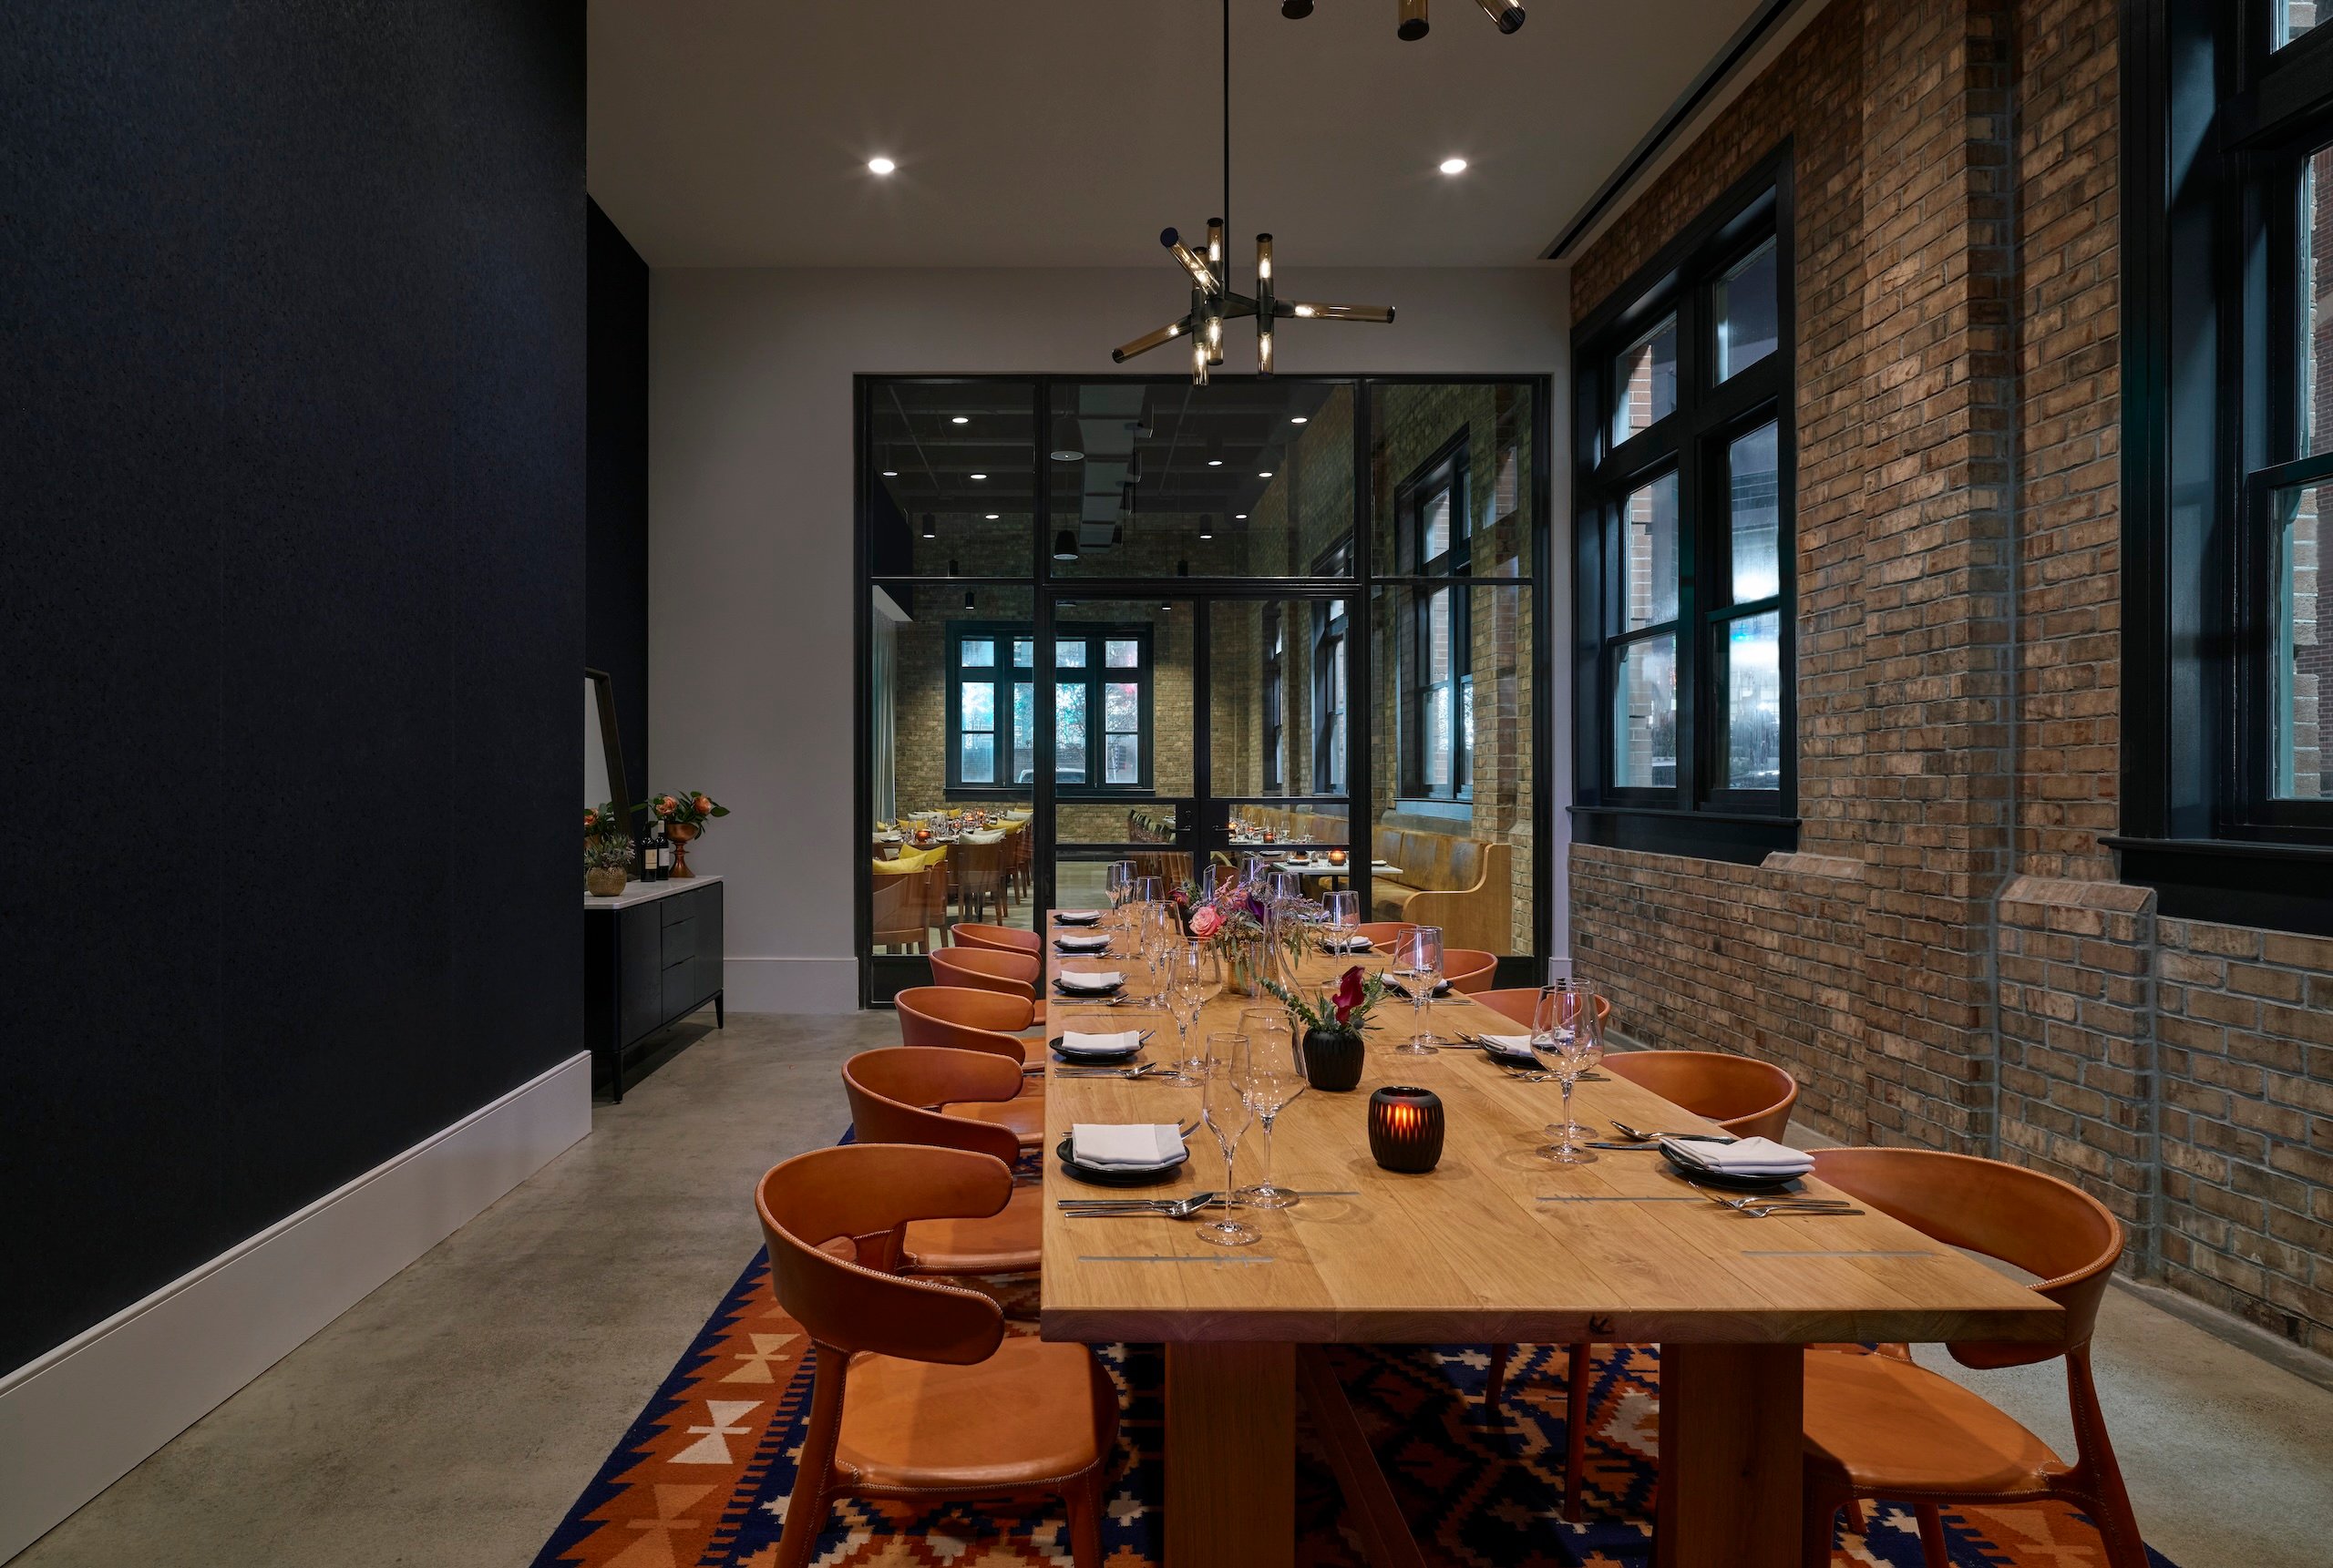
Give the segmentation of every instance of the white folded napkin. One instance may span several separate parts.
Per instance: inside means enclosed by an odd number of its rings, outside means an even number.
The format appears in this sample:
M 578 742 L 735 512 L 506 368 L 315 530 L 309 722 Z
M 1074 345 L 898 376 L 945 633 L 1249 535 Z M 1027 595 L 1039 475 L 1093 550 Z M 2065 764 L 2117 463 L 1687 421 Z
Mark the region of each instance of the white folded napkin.
M 1533 1037 L 1528 1034 L 1485 1034 L 1475 1037 L 1485 1046 L 1504 1054 L 1536 1059 L 1532 1047 Z
M 1139 1031 L 1130 1030 L 1115 1033 L 1095 1033 L 1068 1030 L 1064 1033 L 1056 1049 L 1064 1056 L 1094 1055 L 1098 1056 L 1119 1056 L 1139 1049 Z
M 1117 971 L 1096 971 L 1093 972 L 1065 972 L 1059 977 L 1058 983 L 1064 990 L 1106 992 L 1123 984 L 1124 975 Z
M 1088 925 L 1095 923 L 1100 917 L 1099 910 L 1081 909 L 1063 909 L 1055 912 L 1053 918 L 1058 925 Z
M 1341 941 L 1332 935 L 1324 943 L 1331 951 L 1350 953 L 1362 953 L 1370 951 L 1373 948 L 1371 940 L 1365 937 L 1355 936 Z
M 1071 1157 L 1076 1163 L 1102 1169 L 1155 1169 L 1185 1157 L 1184 1137 L 1175 1124 L 1074 1124 L 1071 1136 Z
M 1063 950 L 1072 952 L 1094 952 L 1105 950 L 1110 939 L 1105 934 L 1059 936 L 1055 939 L 1055 946 Z
M 1804 1174 L 1814 1167 L 1812 1155 L 1771 1139 L 1755 1137 L 1723 1144 L 1663 1138 L 1662 1148 L 1693 1163 L 1721 1173 L 1732 1175 L 1788 1177 Z

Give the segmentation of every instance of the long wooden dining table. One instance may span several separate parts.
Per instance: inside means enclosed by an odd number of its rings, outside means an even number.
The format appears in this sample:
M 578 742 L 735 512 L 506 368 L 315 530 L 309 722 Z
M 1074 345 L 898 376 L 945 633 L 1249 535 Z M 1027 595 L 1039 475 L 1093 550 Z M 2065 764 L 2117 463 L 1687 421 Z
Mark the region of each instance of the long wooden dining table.
M 1353 1522 L 1376 1568 L 1423 1562 L 1321 1347 L 1340 1343 L 1658 1343 L 1660 1367 L 1656 1562 L 1695 1568 L 1789 1568 L 1800 1560 L 1803 1348 L 1832 1341 L 2043 1340 L 2055 1334 L 2061 1309 L 2002 1274 L 1876 1211 L 1855 1216 L 1750 1218 L 1681 1179 L 1653 1150 L 1603 1150 L 1592 1164 L 1558 1168 L 1538 1152 L 1561 1102 L 1557 1084 L 1525 1081 L 1472 1048 L 1394 1055 L 1413 1030 L 1410 1004 L 1390 998 L 1378 1010 L 1360 1087 L 1345 1093 L 1306 1091 L 1277 1117 L 1272 1169 L 1277 1184 L 1315 1194 L 1281 1211 L 1240 1210 L 1262 1240 L 1236 1249 L 1199 1243 L 1188 1219 L 1072 1217 L 1055 1200 L 1115 1193 L 1069 1176 L 1050 1153 L 1076 1122 L 1189 1122 L 1197 1117 L 1198 1090 L 1150 1079 L 1048 1075 L 1041 1334 L 1061 1341 L 1164 1343 L 1166 1559 L 1171 1568 L 1284 1568 L 1294 1561 L 1295 1417 L 1300 1388 Z M 1397 1175 L 1372 1163 L 1364 1123 L 1370 1090 L 1392 1082 L 1432 1089 L 1446 1111 L 1446 1148 L 1433 1172 Z M 1573 1110 L 1582 1123 L 1711 1132 L 1715 1126 L 1627 1081 L 1604 1073 L 1577 1085 Z M 1047 1032 L 1156 1029 L 1144 1061 L 1170 1058 L 1177 1036 L 1165 1010 L 1066 1000 L 1049 985 Z M 1436 1000 L 1427 1016 L 1439 1039 L 1523 1029 L 1460 995 Z M 1225 1168 L 1205 1129 L 1190 1135 L 1190 1162 L 1143 1197 L 1221 1189 Z M 1060 954 L 1047 917 L 1048 971 L 1121 969 L 1137 998 L 1150 988 L 1139 963 Z M 1192 1035 L 1238 1030 L 1241 1009 L 1275 1002 L 1227 993 L 1208 1002 Z M 1310 987 L 1383 958 L 1313 955 L 1297 976 Z M 1259 1178 L 1261 1134 L 1251 1128 L 1238 1156 L 1241 1185 Z

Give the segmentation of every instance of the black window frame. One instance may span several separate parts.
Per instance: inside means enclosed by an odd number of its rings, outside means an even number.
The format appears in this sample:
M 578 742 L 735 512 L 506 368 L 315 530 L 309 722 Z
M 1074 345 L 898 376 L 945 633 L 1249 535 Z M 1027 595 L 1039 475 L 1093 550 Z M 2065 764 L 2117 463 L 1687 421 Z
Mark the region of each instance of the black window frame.
M 1048 673 L 1055 685 L 1074 683 L 1084 685 L 1087 727 L 1087 772 L 1105 767 L 1105 733 L 1104 727 L 1103 685 L 1124 682 L 1129 671 L 1104 664 L 1107 641 L 1135 640 L 1139 645 L 1139 663 L 1131 672 L 1138 688 L 1139 781 L 1131 784 L 1056 783 L 1059 797 L 1081 801 L 1151 795 L 1154 755 L 1154 647 L 1151 625 L 1056 621 L 1050 642 L 1053 650 L 1072 641 L 1084 644 L 1086 663 L 1083 667 L 1053 665 Z M 1003 743 L 995 750 L 1003 772 L 1011 773 L 1011 690 L 1020 667 L 1012 660 L 1015 641 L 1030 641 L 1033 659 L 1028 670 L 1033 691 L 1039 675 L 1034 622 L 958 618 L 944 622 L 946 770 L 942 787 L 948 799 L 1024 798 L 1032 786 L 1016 782 L 968 783 L 961 777 L 962 688 L 967 680 L 982 680 L 977 665 L 969 676 L 961 658 L 965 641 L 992 638 L 999 652 L 988 680 L 996 692 L 993 703 Z M 1033 702 L 1033 716 L 1048 710 L 1048 703 Z M 1057 749 L 1059 714 L 1054 711 Z
M 1463 430 L 1419 465 L 1394 488 L 1394 573 L 1409 579 L 1403 590 L 1408 598 L 1396 635 L 1397 800 L 1454 805 L 1472 802 L 1473 762 L 1467 723 L 1472 690 L 1473 538 L 1471 437 Z M 1437 794 L 1429 782 L 1425 712 L 1438 683 L 1423 678 L 1432 631 L 1433 595 L 1450 592 L 1451 712 L 1449 788 Z M 1445 493 L 1449 499 L 1449 538 L 1443 551 L 1425 559 L 1418 523 L 1422 502 Z
M 1285 744 L 1286 696 L 1284 648 L 1286 630 L 1282 601 L 1268 600 L 1262 608 L 1260 635 L 1262 730 L 1263 733 L 1262 789 L 1268 794 L 1284 794 L 1287 775 Z
M 2298 387 L 2309 352 L 2299 299 L 2298 182 L 2311 154 L 2333 145 L 2333 24 L 2273 47 L 2274 6 L 2266 0 L 2123 0 L 2123 690 L 2122 833 L 2105 838 L 2124 880 L 2154 888 L 2162 914 L 2333 935 L 2333 905 L 2316 878 L 2333 869 L 2333 799 L 2276 797 L 2269 783 L 2274 723 L 2268 702 L 2277 596 L 2272 495 L 2296 486 L 2333 483 L 2333 451 L 2303 456 Z
M 1795 526 L 1797 334 L 1791 147 L 1787 139 L 1710 206 L 1584 321 L 1574 333 L 1575 430 L 1574 831 L 1581 842 L 1750 863 L 1798 845 Z M 1739 618 L 1776 615 L 1781 742 L 1777 788 L 1747 790 L 1725 784 L 1725 694 L 1715 678 L 1723 632 Z M 1666 637 L 1672 641 L 1676 689 L 1676 770 L 1670 785 L 1617 784 L 1613 773 L 1613 694 L 1626 649 Z M 1776 591 L 1755 600 L 1732 597 L 1729 451 L 1738 439 L 1772 423 L 1776 431 Z M 1677 480 L 1676 615 L 1639 628 L 1626 625 L 1627 507 L 1631 496 L 1673 474 Z M 1715 287 L 1769 241 L 1775 251 L 1776 349 L 1717 381 Z M 1671 412 L 1621 438 L 1616 428 L 1619 357 L 1659 323 L 1673 316 L 1677 329 L 1677 396 Z

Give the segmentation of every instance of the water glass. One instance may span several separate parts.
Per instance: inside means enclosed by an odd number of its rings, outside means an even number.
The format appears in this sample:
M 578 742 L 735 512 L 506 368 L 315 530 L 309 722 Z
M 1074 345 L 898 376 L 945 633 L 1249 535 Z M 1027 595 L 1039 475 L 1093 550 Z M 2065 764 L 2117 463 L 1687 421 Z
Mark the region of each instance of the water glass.
M 1357 892 L 1348 889 L 1329 892 L 1323 901 L 1324 917 L 1331 934 L 1331 944 L 1340 953 L 1349 947 L 1360 922 L 1360 897 Z
M 1539 1151 L 1560 1167 L 1593 1163 L 1598 1158 L 1582 1143 L 1586 1131 L 1570 1115 L 1575 1081 L 1601 1056 L 1600 1031 L 1597 1016 L 1597 998 L 1567 986 L 1550 986 L 1541 990 L 1535 1008 L 1531 1041 L 1532 1053 L 1561 1084 L 1563 1121 L 1548 1125 L 1549 1143 Z
M 1434 989 L 1440 983 L 1443 966 L 1443 935 L 1439 927 L 1420 925 L 1403 937 L 1397 950 L 1394 971 L 1410 989 L 1416 1030 L 1410 1041 L 1394 1048 L 1394 1054 L 1436 1054 L 1437 1049 L 1429 1021 L 1429 1012 Z
M 1195 1234 L 1200 1241 L 1227 1247 L 1249 1245 L 1260 1239 L 1260 1232 L 1237 1219 L 1236 1211 L 1241 1201 L 1236 1186 L 1235 1163 L 1238 1145 L 1254 1116 L 1238 1084 L 1246 1076 L 1247 1037 L 1238 1032 L 1209 1034 L 1201 1099 L 1201 1120 L 1222 1153 L 1226 1170 L 1219 1216 L 1197 1226 Z
M 1252 1207 L 1262 1209 L 1288 1208 L 1299 1201 L 1295 1194 L 1274 1184 L 1272 1177 L 1272 1135 L 1277 1115 L 1308 1087 L 1298 1062 L 1292 1023 L 1283 1009 L 1260 1008 L 1242 1009 L 1241 1030 L 1248 1041 L 1244 1074 L 1238 1080 L 1241 1093 L 1263 1128 L 1262 1174 L 1258 1184 L 1240 1190 L 1238 1196 Z

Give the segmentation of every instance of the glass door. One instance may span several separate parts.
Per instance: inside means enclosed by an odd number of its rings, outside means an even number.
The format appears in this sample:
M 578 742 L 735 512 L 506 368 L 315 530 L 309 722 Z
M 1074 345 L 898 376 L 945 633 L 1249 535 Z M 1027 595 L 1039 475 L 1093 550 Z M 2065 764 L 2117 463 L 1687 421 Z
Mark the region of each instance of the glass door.
M 1113 860 L 1133 860 L 1139 875 L 1158 876 L 1166 889 L 1194 877 L 1193 833 L 1199 800 L 1194 714 L 1199 711 L 1197 664 L 1198 608 L 1192 598 L 1146 597 L 1114 599 L 1054 598 L 1051 614 L 1052 807 L 1051 897 L 1055 907 L 1094 907 L 1105 903 L 1105 867 Z

